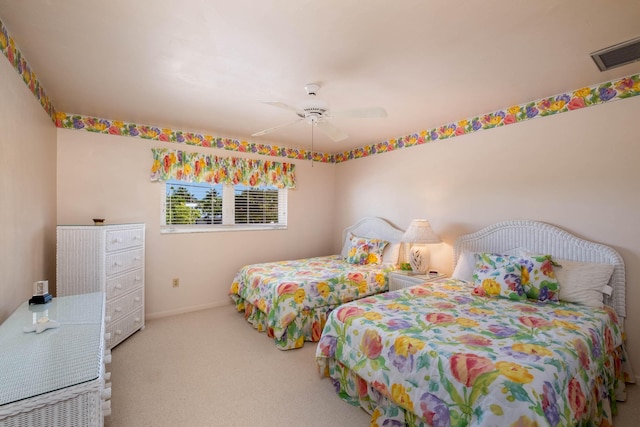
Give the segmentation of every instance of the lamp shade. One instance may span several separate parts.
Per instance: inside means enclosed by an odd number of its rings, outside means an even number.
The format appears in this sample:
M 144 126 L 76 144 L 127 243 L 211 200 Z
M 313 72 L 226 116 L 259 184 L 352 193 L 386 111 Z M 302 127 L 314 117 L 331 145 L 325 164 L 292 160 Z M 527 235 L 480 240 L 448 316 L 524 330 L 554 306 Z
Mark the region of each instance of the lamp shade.
M 442 242 L 432 229 L 428 220 L 420 219 L 414 219 L 404 234 L 402 240 L 405 242 L 421 244 L 434 244 Z

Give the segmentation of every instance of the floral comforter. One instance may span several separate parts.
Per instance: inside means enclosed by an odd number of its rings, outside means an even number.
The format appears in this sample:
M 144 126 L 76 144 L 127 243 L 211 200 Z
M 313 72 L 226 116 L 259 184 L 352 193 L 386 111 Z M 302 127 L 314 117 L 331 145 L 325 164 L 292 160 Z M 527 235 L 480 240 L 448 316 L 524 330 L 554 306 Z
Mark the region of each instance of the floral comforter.
M 615 401 L 615 389 L 621 377 L 622 334 L 614 309 L 594 309 L 567 303 L 547 304 L 474 296 L 471 287 L 463 281 L 447 280 L 438 283 L 426 284 L 362 299 L 342 306 L 330 313 L 317 348 L 317 361 L 321 374 L 331 377 L 340 397 L 355 405 L 360 405 L 372 415 L 372 425 L 491 426 L 526 426 L 611 425 Z
M 277 346 L 282 349 L 302 348 L 304 341 L 318 341 L 328 313 L 340 304 L 388 290 L 387 272 L 394 268 L 388 266 L 374 265 L 356 265 L 345 262 L 339 255 L 329 256 L 249 265 L 244 267 L 236 274 L 229 293 L 239 311 L 244 311 L 246 319 L 259 331 L 266 331 L 269 336 L 274 338 Z

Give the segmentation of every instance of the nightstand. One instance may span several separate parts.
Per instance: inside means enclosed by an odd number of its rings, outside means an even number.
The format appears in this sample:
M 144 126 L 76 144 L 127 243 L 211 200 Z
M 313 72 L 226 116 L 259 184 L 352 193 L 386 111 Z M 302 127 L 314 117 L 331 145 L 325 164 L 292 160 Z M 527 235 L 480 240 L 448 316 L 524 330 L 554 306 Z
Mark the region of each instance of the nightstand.
M 393 291 L 409 287 L 427 282 L 446 278 L 447 276 L 443 274 L 435 274 L 415 275 L 411 274 L 407 271 L 401 270 L 396 270 L 388 273 L 389 285 L 389 291 Z

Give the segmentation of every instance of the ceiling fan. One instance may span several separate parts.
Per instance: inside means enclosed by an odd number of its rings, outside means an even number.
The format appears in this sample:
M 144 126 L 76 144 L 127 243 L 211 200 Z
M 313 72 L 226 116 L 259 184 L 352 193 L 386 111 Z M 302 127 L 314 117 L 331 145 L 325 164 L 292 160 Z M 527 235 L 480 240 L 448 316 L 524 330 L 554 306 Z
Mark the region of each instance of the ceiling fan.
M 264 103 L 276 107 L 293 111 L 298 117 L 296 120 L 263 130 L 259 132 L 252 134 L 252 136 L 262 136 L 273 132 L 281 128 L 303 121 L 315 126 L 324 133 L 331 139 L 336 142 L 343 140 L 348 137 L 348 134 L 330 123 L 329 119 L 336 117 L 359 118 L 379 118 L 386 117 L 387 113 L 384 108 L 377 107 L 367 108 L 362 108 L 338 111 L 331 111 L 327 103 L 317 98 L 317 93 L 320 88 L 319 84 L 315 83 L 309 83 L 304 87 L 308 96 L 307 100 L 300 102 L 296 107 L 279 101 L 264 101 Z

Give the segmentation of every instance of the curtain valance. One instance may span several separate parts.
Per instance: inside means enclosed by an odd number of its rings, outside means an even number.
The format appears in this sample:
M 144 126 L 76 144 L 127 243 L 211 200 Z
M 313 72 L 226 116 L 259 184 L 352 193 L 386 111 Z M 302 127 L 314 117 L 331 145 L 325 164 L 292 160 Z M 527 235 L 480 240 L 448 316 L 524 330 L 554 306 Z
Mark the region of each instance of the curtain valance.
M 172 179 L 190 182 L 206 182 L 214 184 L 239 184 L 251 187 L 274 186 L 278 188 L 295 188 L 295 164 L 277 162 L 266 160 L 260 160 L 230 157 L 221 157 L 201 153 L 176 150 L 152 148 L 153 162 L 151 170 L 151 181 L 166 181 Z

